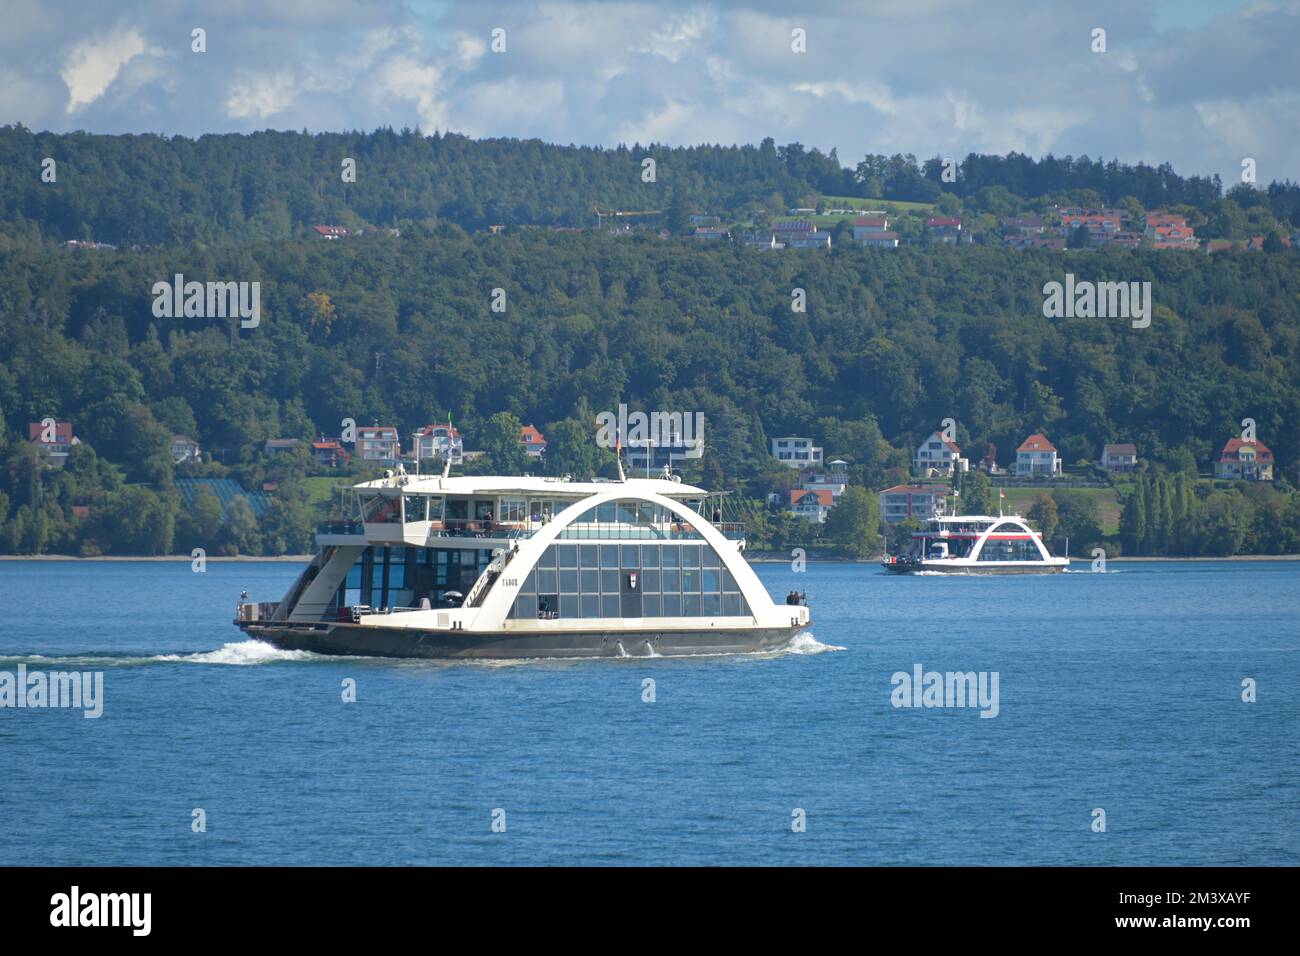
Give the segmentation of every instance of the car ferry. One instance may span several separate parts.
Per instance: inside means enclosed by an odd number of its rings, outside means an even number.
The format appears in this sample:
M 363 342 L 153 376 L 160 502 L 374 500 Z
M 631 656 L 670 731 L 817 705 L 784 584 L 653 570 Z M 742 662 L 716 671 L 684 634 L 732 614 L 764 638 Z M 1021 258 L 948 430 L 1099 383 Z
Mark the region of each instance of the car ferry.
M 743 556 L 743 525 L 721 521 L 722 497 L 683 483 L 675 476 L 583 481 L 546 477 L 412 476 L 400 472 L 352 487 L 357 519 L 321 528 L 317 535 L 318 553 L 279 602 L 250 603 L 241 598 L 236 623 L 248 636 L 285 648 L 329 654 L 426 658 L 628 657 L 747 653 L 779 649 L 810 624 L 809 608 L 797 603 L 776 604 Z
M 980 516 L 969 515 L 935 517 L 927 521 L 920 530 L 914 532 L 910 546 L 900 555 L 886 557 L 882 563 L 884 570 L 893 573 L 944 572 L 979 573 L 1049 573 L 1062 571 L 1069 567 L 1069 557 L 1053 557 L 1043 543 L 1041 534 L 1034 531 L 1018 516 Z

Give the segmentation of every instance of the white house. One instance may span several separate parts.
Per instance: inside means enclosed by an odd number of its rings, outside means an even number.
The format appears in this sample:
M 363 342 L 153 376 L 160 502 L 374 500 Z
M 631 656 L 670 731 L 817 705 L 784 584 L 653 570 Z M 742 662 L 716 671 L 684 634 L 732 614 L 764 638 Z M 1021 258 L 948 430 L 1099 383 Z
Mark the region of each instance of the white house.
M 1062 473 L 1062 465 L 1057 450 L 1042 433 L 1033 433 L 1017 449 L 1015 472 L 1017 476 L 1035 477 L 1033 476 L 1059 477 Z
M 832 496 L 833 502 L 838 503 L 848 483 L 848 463 L 841 459 L 834 459 L 829 464 L 826 472 L 810 471 L 799 484 L 802 489 L 812 491 L 828 491 Z
M 174 463 L 178 464 L 186 462 L 197 462 L 201 460 L 200 447 L 197 442 L 185 436 L 176 435 L 171 438 L 170 449 L 171 455 Z
M 1136 446 L 1130 443 L 1104 444 L 1100 462 L 1101 468 L 1109 473 L 1122 474 L 1129 474 L 1134 471 L 1136 464 Z
M 783 463 L 791 467 L 801 468 L 821 466 L 823 459 L 823 448 L 813 444 L 812 439 L 792 436 L 772 439 L 772 455 Z
M 953 492 L 950 486 L 938 484 L 925 484 L 920 482 L 894 486 L 879 493 L 879 513 L 882 524 L 895 524 L 910 518 L 925 521 L 945 514 L 948 498 Z
M 969 471 L 969 461 L 962 457 L 960 448 L 953 442 L 943 437 L 942 433 L 936 431 L 921 443 L 914 456 L 913 465 L 915 473 L 924 476 L 929 476 L 933 473 L 950 476 L 956 471 Z
M 397 427 L 376 425 L 356 428 L 355 452 L 365 461 L 396 462 L 400 456 L 400 439 Z
M 412 434 L 413 453 L 416 460 L 422 461 L 436 458 L 444 462 L 449 460 L 453 464 L 463 463 L 463 438 L 458 429 L 448 424 L 430 424 Z
M 790 507 L 792 512 L 803 519 L 824 523 L 827 515 L 835 503 L 830 491 L 802 489 L 791 489 L 790 494 Z

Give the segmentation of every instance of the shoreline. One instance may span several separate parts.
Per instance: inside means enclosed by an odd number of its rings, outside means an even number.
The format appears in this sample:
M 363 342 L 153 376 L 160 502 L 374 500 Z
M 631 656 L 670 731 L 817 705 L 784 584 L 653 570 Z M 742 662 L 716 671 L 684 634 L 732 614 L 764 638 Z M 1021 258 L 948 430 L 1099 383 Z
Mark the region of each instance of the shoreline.
M 189 555 L 160 555 L 156 556 L 110 555 L 87 556 L 44 554 L 40 555 L 0 555 L 0 562 L 34 561 L 105 562 L 193 562 L 193 557 Z M 1106 558 L 1108 563 L 1181 562 L 1222 562 L 1300 561 L 1300 554 L 1282 554 L 1278 555 L 1254 555 L 1175 557 L 1139 556 Z M 208 556 L 205 561 L 212 563 L 267 562 L 284 563 L 308 563 L 315 557 L 310 554 L 298 555 L 258 556 L 249 555 L 229 556 Z M 808 556 L 805 560 L 812 563 L 857 564 L 879 564 L 880 558 L 860 559 Z M 789 563 L 792 559 L 783 555 L 756 552 L 746 559 L 752 564 L 770 564 Z M 1092 559 L 1071 557 L 1071 564 L 1090 564 Z

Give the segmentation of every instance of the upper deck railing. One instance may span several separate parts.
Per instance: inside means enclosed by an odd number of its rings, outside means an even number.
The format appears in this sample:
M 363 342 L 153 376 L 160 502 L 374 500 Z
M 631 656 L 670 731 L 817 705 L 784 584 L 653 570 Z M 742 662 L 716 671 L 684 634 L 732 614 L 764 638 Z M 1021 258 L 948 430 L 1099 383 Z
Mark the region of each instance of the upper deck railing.
M 697 528 L 687 520 L 653 524 L 601 523 L 589 522 L 571 524 L 560 532 L 559 538 L 574 540 L 696 540 L 703 537 Z M 487 519 L 443 519 L 431 521 L 410 522 L 405 525 L 395 522 L 377 522 L 384 525 L 407 528 L 418 526 L 425 527 L 429 538 L 484 538 L 517 540 L 529 538 L 548 523 L 540 521 L 504 522 Z M 365 537 L 366 525 L 358 519 L 335 519 L 318 524 L 317 535 Z M 713 526 L 729 539 L 739 540 L 745 537 L 745 525 L 741 522 L 714 522 Z

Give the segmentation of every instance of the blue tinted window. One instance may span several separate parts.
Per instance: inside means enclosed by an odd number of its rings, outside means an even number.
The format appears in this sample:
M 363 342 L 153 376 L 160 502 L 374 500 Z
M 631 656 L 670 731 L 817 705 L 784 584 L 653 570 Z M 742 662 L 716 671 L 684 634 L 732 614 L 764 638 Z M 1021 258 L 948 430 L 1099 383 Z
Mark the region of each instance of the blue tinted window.
M 675 568 L 680 567 L 680 546 L 676 545 L 664 545 L 662 548 L 662 566 L 665 568 Z
M 696 569 L 686 569 L 681 572 L 682 578 L 682 593 L 697 593 L 700 591 L 701 579 L 701 572 Z
M 556 568 L 557 552 L 558 550 L 556 545 L 550 545 L 545 550 L 537 566 L 539 568 Z
M 718 594 L 705 594 L 703 597 L 703 614 L 706 616 L 719 616 L 721 612 L 721 596 Z
M 539 594 L 551 594 L 556 593 L 557 589 L 556 571 L 552 570 L 537 570 L 537 585 Z
M 660 590 L 660 572 L 656 570 L 643 570 L 642 574 L 641 587 L 642 591 L 646 593 L 658 593 Z
M 662 600 L 660 596 L 655 594 L 647 594 L 643 596 L 643 615 L 647 617 L 657 617 L 662 615 Z
M 656 568 L 660 566 L 660 547 L 657 545 L 642 545 L 641 568 Z
M 577 545 L 561 545 L 559 548 L 559 564 L 561 568 L 573 568 L 577 567 Z
M 702 612 L 701 597 L 699 594 L 683 594 L 682 598 L 683 604 L 683 616 L 700 616 Z
M 636 569 L 640 567 L 640 562 L 639 545 L 621 545 L 621 567 L 627 569 Z
M 520 593 L 532 594 L 536 594 L 536 571 L 530 571 L 525 580 Z
M 619 579 L 619 572 L 616 570 L 603 570 L 600 572 L 601 578 L 601 589 L 606 594 L 611 594 L 616 595 L 620 592 Z
M 559 591 L 563 593 L 576 593 L 578 590 L 578 572 L 575 570 L 566 570 L 559 571 Z
M 580 555 L 579 562 L 579 567 L 586 569 L 593 569 L 598 567 L 598 547 L 595 545 L 581 545 L 579 548 Z
M 617 618 L 621 616 L 620 611 L 620 602 L 618 594 L 601 596 L 601 617 L 608 618 Z
M 581 617 L 588 618 L 594 618 L 599 616 L 600 599 L 598 595 L 584 594 L 580 599 L 580 607 Z
M 600 550 L 601 566 L 604 568 L 618 568 L 618 545 L 601 545 Z
M 703 558 L 704 566 L 708 568 L 721 568 L 721 559 L 718 553 L 711 547 L 707 545 L 703 547 Z
M 679 593 L 681 589 L 680 582 L 680 572 L 676 570 L 663 570 L 662 575 L 661 586 L 664 593 Z
M 561 618 L 576 618 L 578 615 L 578 597 L 573 595 L 561 595 L 559 608 Z
M 681 615 L 681 598 L 680 594 L 663 594 L 663 616 L 668 617 L 676 617 Z
M 724 591 L 728 593 L 734 593 L 738 591 L 738 586 L 731 572 L 723 570 L 723 579 Z
M 580 573 L 580 577 L 581 591 L 585 594 L 595 594 L 599 592 L 599 571 L 583 569 Z
M 702 591 L 706 593 L 716 593 L 720 591 L 721 587 L 721 572 L 713 569 L 704 569 L 702 572 Z
M 683 551 L 682 558 L 683 562 L 682 566 L 689 568 L 696 568 L 700 567 L 700 550 L 699 546 L 691 545 L 686 545 L 681 547 Z
M 741 596 L 738 594 L 725 594 L 723 597 L 723 615 L 728 616 L 741 616 L 743 613 L 741 603 Z

